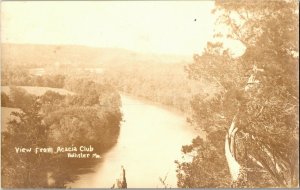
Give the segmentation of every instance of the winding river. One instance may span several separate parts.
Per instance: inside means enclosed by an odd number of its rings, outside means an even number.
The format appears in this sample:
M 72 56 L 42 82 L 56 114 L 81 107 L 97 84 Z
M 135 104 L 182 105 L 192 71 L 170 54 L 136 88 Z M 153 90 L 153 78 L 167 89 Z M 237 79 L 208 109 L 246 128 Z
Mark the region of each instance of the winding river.
M 124 95 L 122 95 L 122 106 L 123 120 L 121 127 L 120 135 L 117 144 L 111 150 L 102 156 L 101 161 L 94 169 L 94 172 L 81 175 L 78 180 L 71 184 L 70 187 L 75 188 L 110 188 L 120 175 L 121 165 L 125 166 L 127 182 L 129 188 L 142 187 L 154 188 L 159 187 L 163 187 L 158 178 L 167 176 L 165 183 L 172 187 L 177 187 L 176 168 L 174 160 L 181 159 L 181 146 L 187 144 L 191 143 L 191 141 L 197 134 L 186 122 L 185 117 L 178 113 L 170 111 L 160 106 Z

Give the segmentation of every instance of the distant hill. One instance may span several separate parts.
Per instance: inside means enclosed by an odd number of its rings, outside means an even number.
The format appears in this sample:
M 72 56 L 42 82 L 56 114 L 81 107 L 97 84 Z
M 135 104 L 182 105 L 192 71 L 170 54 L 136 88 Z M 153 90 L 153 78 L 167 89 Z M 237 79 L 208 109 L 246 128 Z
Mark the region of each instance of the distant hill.
M 2 58 L 2 64 L 9 65 L 13 64 L 22 65 L 26 67 L 40 67 L 64 64 L 65 65 L 69 65 L 69 64 L 80 67 L 91 67 L 95 66 L 116 64 L 139 63 L 190 63 L 192 60 L 192 56 L 169 55 L 163 54 L 151 54 L 139 53 L 131 51 L 125 49 L 115 48 L 99 48 L 76 45 L 46 45 L 24 44 L 7 44 L 1 44 Z

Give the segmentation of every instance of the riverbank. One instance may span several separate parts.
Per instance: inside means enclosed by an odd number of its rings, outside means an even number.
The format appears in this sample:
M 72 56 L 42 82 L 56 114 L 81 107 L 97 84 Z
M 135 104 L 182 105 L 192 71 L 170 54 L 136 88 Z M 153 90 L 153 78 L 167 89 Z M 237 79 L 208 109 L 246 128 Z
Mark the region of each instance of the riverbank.
M 181 149 L 182 145 L 189 144 L 194 137 L 199 133 L 193 129 L 186 121 L 185 117 L 164 107 L 161 107 L 148 101 L 145 101 L 121 94 L 122 104 L 123 121 L 121 125 L 120 135 L 117 144 L 110 150 L 102 156 L 101 160 L 91 173 L 80 175 L 78 180 L 73 183 L 68 185 L 73 188 L 110 188 L 115 181 L 119 176 L 121 165 L 125 166 L 127 182 L 129 188 L 142 187 L 153 187 L 151 188 L 163 187 L 158 178 L 167 177 L 165 182 L 171 187 L 177 187 L 176 167 L 174 161 L 181 158 Z
M 169 111 L 173 113 L 178 115 L 187 117 L 188 115 L 188 114 L 178 109 L 173 106 L 169 106 L 159 102 L 155 102 L 149 99 L 143 97 L 135 96 L 131 94 L 121 91 L 119 91 L 122 97 L 123 94 L 123 96 L 131 98 L 139 101 L 143 104 L 143 103 L 145 104 L 157 106 L 164 109 Z

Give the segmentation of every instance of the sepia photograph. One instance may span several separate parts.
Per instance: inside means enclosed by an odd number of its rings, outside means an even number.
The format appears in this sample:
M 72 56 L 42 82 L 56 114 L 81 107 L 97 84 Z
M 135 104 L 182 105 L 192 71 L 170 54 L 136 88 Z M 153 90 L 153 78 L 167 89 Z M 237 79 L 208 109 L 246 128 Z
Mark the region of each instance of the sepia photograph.
M 299 188 L 299 0 L 230 0 L 164 1 L 49 1 L 2 0 L 1 5 L 1 55 L 1 188 L 56 188 L 60 189 L 93 188 L 119 189 L 138 188 Z

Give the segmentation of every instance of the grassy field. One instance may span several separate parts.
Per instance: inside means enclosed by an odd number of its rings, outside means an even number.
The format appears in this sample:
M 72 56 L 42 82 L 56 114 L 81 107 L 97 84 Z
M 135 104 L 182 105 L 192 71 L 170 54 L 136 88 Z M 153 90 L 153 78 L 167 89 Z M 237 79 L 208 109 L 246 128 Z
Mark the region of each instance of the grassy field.
M 22 88 L 28 92 L 28 93 L 33 94 L 37 96 L 41 96 L 42 95 L 47 91 L 53 91 L 58 93 L 62 95 L 69 95 L 67 94 L 73 95 L 74 93 L 64 89 L 60 88 L 41 87 L 31 86 L 17 86 L 21 88 Z M 2 92 L 6 93 L 7 94 L 11 93 L 9 92 L 10 90 L 9 86 L 2 86 Z

